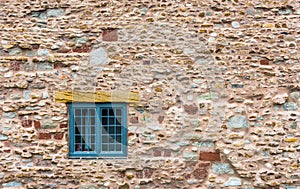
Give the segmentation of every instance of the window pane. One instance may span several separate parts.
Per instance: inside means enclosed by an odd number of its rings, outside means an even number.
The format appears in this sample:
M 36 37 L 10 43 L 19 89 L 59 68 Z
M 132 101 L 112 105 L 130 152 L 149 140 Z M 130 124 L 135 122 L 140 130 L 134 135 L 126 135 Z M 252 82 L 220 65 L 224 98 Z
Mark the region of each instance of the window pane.
M 91 117 L 90 120 L 91 118 L 91 123 L 89 124 L 94 125 L 96 124 L 95 121 L 96 121 L 95 117 Z
M 109 127 L 109 134 L 114 134 L 115 132 L 114 131 L 114 127 Z
M 91 151 L 95 151 L 95 144 L 91 144 Z
M 122 151 L 122 145 L 120 144 L 116 144 L 116 151 Z
M 108 145 L 106 144 L 102 144 L 102 151 L 108 151 Z
M 75 109 L 75 116 L 81 116 L 81 109 Z
M 102 126 L 102 134 L 108 134 L 108 126 L 104 126 L 103 128 Z
M 81 135 L 75 135 L 75 142 L 77 143 L 81 143 L 82 139 L 81 141 Z
M 102 119 L 102 125 L 108 125 L 108 118 L 104 117 Z
M 102 135 L 102 143 L 108 143 L 109 141 L 109 135 Z
M 116 116 L 121 116 L 122 114 L 122 112 L 120 108 L 116 108 L 116 114 L 115 112 Z
M 88 114 L 87 115 L 88 110 L 86 109 L 82 109 L 82 116 L 87 116 Z
M 122 119 L 119 117 L 117 117 L 116 120 L 116 125 L 121 125 L 122 123 Z
M 122 140 L 120 139 L 122 138 L 121 135 L 117 135 L 116 137 L 116 141 L 117 143 L 121 143 Z
M 115 141 L 114 137 L 110 136 L 109 141 L 109 143 L 114 143 Z
M 91 133 L 93 134 L 97 133 L 96 132 L 95 126 L 91 126 Z
M 109 125 L 115 125 L 115 121 L 114 123 L 115 118 L 109 118 Z
M 114 116 L 114 112 L 112 108 L 110 108 L 109 111 L 109 116 Z
M 91 138 L 91 143 L 95 143 L 95 136 L 94 134 Z
M 89 109 L 89 116 L 95 117 L 95 109 Z
M 114 144 L 109 144 L 109 149 L 107 150 L 111 151 L 114 151 Z
M 108 116 L 108 110 L 106 109 L 102 109 L 101 114 L 103 116 Z
M 81 125 L 81 118 L 80 117 L 76 117 L 75 120 L 75 125 Z
M 122 132 L 122 127 L 118 126 L 116 128 L 116 134 L 121 134 Z

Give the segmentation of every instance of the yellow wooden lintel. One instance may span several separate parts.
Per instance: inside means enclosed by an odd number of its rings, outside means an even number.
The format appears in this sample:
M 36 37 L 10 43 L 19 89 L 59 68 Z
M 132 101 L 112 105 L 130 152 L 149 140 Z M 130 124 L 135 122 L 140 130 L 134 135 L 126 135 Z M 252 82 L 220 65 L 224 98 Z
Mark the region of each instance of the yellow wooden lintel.
M 118 91 L 113 91 L 109 92 L 105 91 L 87 92 L 77 91 L 55 91 L 54 94 L 54 100 L 57 102 L 61 102 L 65 103 L 70 102 L 118 102 L 137 103 L 139 100 L 139 94 L 138 92 Z

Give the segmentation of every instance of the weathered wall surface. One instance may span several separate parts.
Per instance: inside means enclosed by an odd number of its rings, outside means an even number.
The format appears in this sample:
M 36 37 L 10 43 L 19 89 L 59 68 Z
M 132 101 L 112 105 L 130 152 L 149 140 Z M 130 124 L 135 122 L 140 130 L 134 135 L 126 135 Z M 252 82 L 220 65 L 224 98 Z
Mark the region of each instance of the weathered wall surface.
M 118 1 L 71 0 L 67 1 L 26 1 L 0 0 L 0 77 L 2 84 L 0 88 L 1 115 L 0 124 L 0 183 L 2 187 L 41 188 L 236 188 L 300 188 L 299 104 L 300 92 L 299 83 L 300 1 L 247 1 L 243 0 L 201 1 L 160 0 Z M 140 103 L 129 104 L 128 120 L 128 158 L 124 160 L 108 159 L 79 160 L 68 158 L 68 117 L 66 104 L 53 101 L 54 91 L 139 91 Z

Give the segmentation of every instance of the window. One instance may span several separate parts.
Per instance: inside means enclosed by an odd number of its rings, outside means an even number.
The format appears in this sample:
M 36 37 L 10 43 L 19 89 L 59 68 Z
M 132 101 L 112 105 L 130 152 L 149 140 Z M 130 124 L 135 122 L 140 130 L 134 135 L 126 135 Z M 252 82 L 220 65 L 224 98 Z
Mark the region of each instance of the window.
M 127 153 L 127 109 L 125 103 L 69 103 L 69 153 L 70 157 L 126 157 Z

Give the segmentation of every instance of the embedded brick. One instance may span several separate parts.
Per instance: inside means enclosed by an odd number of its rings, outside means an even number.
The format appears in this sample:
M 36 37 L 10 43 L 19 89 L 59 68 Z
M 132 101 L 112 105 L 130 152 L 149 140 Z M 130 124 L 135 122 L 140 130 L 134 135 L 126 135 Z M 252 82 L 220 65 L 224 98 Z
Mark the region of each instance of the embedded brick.
M 49 133 L 39 133 L 38 138 L 44 140 L 52 139 L 51 138 L 51 134 Z
M 118 41 L 118 33 L 116 29 L 110 29 L 106 30 L 103 30 L 102 36 L 102 40 L 105 41 Z
M 32 120 L 22 120 L 22 126 L 25 127 L 31 127 L 33 122 Z
M 218 152 L 200 152 L 199 159 L 203 161 L 221 161 L 220 153 Z

